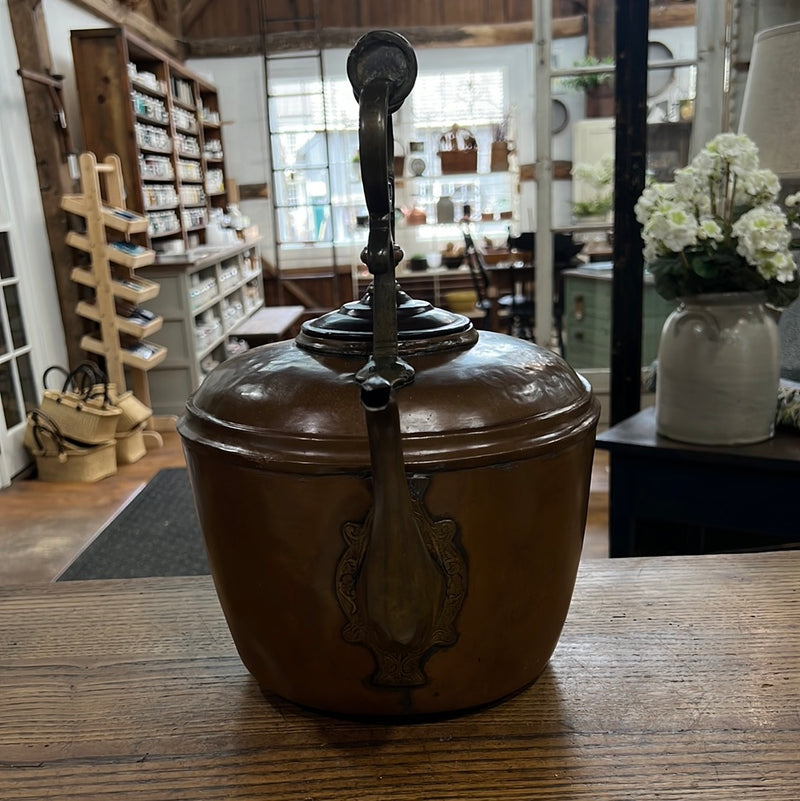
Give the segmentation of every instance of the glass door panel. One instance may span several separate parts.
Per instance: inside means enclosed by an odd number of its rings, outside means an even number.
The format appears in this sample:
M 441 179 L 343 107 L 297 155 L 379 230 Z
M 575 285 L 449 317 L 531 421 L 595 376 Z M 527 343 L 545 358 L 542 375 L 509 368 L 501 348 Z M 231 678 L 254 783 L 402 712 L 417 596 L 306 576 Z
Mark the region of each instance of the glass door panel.
M 20 445 L 26 422 L 26 411 L 35 407 L 39 399 L 30 360 L 30 343 L 26 329 L 19 291 L 19 281 L 12 256 L 8 230 L 0 230 L 0 449 L 4 462 L 4 471 L 9 478 L 23 469 L 29 461 L 29 456 Z

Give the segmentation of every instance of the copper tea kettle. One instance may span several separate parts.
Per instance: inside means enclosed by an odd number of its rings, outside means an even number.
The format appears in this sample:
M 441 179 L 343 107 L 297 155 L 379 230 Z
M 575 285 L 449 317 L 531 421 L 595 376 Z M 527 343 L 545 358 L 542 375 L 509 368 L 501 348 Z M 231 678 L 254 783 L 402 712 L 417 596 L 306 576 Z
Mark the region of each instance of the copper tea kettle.
M 393 32 L 377 31 L 361 37 L 349 55 L 347 71 L 359 104 L 361 169 L 369 217 L 368 242 L 361 256 L 374 278 L 365 296 L 305 325 L 297 339 L 259 347 L 222 362 L 191 397 L 179 423 L 199 517 L 220 601 L 241 659 L 265 690 L 315 709 L 342 714 L 408 716 L 464 710 L 503 698 L 535 680 L 551 656 L 568 610 L 581 551 L 598 408 L 587 383 L 551 351 L 505 335 L 476 331 L 469 319 L 408 297 L 395 282 L 395 269 L 404 254 L 394 242 L 393 114 L 408 95 L 416 79 L 416 59 L 408 41 Z

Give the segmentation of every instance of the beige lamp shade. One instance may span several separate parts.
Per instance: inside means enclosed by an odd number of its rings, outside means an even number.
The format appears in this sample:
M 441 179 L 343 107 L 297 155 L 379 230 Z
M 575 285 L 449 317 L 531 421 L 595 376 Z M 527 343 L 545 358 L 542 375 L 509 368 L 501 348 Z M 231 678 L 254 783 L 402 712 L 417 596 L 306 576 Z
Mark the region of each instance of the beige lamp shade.
M 758 146 L 761 166 L 771 169 L 782 179 L 800 179 L 800 89 L 800 21 L 764 30 L 755 35 L 750 65 L 747 77 L 740 120 L 739 132 L 748 135 Z

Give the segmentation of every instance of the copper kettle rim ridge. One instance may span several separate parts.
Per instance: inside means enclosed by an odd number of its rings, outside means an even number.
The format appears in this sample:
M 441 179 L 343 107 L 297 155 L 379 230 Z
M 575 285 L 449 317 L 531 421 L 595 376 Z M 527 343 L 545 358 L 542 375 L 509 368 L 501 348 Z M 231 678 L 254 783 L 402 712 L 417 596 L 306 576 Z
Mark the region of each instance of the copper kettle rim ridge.
M 581 441 L 595 426 L 600 414 L 600 403 L 592 394 L 569 407 L 493 426 L 449 430 L 444 432 L 402 432 L 407 473 L 417 470 L 436 472 L 485 466 L 502 460 L 506 463 L 525 460 L 568 448 L 572 442 Z M 178 430 L 183 438 L 192 441 L 194 447 L 206 448 L 233 462 L 245 463 L 261 468 L 269 466 L 277 472 L 302 472 L 325 474 L 371 469 L 367 438 L 310 435 L 303 437 L 294 432 L 285 433 L 244 425 L 233 426 L 194 406 L 189 402 L 186 414 L 178 420 Z M 219 429 L 239 435 L 236 439 L 229 438 L 224 450 L 220 449 Z

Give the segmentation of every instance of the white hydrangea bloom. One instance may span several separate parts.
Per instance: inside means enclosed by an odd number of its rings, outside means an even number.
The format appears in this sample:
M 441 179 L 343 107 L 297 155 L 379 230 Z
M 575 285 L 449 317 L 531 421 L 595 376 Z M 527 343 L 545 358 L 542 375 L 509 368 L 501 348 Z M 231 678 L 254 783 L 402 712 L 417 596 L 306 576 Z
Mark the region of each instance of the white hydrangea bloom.
M 635 204 L 634 209 L 637 221 L 644 226 L 656 208 L 663 202 L 663 198 L 667 195 L 669 185 L 657 183 L 646 187 Z
M 600 186 L 607 186 L 614 182 L 614 158 L 609 155 L 604 155 L 600 160 L 596 166 L 596 179 Z
M 578 163 L 574 165 L 571 171 L 572 177 L 585 182 L 595 189 L 603 189 L 612 185 L 614 178 L 614 157 L 605 154 L 599 161 L 592 163 Z
M 779 253 L 789 256 L 788 249 L 791 239 L 787 226 L 787 217 L 775 204 L 756 207 L 744 213 L 734 224 L 731 231 L 737 242 L 736 250 L 751 264 L 757 267 L 764 278 L 777 278 L 777 270 L 785 264 L 782 256 L 776 263 L 775 258 Z
M 644 225 L 653 213 L 671 208 L 675 201 L 675 186 L 671 183 L 655 183 L 645 189 L 636 204 L 634 208 L 639 222 Z
M 643 250 L 643 255 L 645 262 L 654 262 L 659 256 L 664 255 L 660 250 L 659 244 L 656 240 L 645 236 L 644 239 L 645 244 Z
M 650 217 L 644 228 L 645 241 L 649 240 L 660 253 L 678 252 L 697 243 L 698 222 L 696 218 L 685 210 L 681 205 L 673 203 L 663 203 Z
M 698 186 L 699 182 L 698 176 L 691 166 L 676 170 L 674 174 L 674 199 L 691 205 L 695 205 L 697 195 L 701 193 L 705 195 L 704 187 Z
M 780 193 L 780 183 L 778 177 L 773 171 L 766 169 L 756 169 L 741 176 L 737 182 L 737 191 L 736 202 L 753 205 L 774 203 Z
M 645 260 L 651 262 L 659 258 L 690 257 L 681 259 L 691 291 L 696 292 L 713 273 L 700 268 L 718 259 L 731 265 L 708 282 L 709 291 L 720 291 L 720 281 L 730 283 L 732 292 L 753 285 L 753 272 L 757 273 L 767 284 L 768 295 L 778 282 L 786 284 L 797 280 L 797 268 L 792 254 L 790 225 L 796 225 L 800 219 L 800 191 L 790 195 L 785 200 L 786 213 L 775 203 L 780 194 L 780 182 L 772 170 L 759 168 L 757 147 L 746 135 L 724 133 L 714 138 L 692 161 L 690 166 L 676 171 L 673 184 L 652 184 L 645 189 L 635 206 L 636 216 L 641 225 Z M 674 293 L 683 283 L 680 271 L 671 270 L 668 291 Z
M 719 160 L 713 156 L 710 152 L 703 150 L 694 157 L 691 166 L 694 172 L 697 182 L 707 187 L 710 178 L 715 177 L 715 170 L 719 168 L 720 164 Z
M 697 235 L 699 239 L 720 242 L 724 240 L 725 236 L 724 232 L 718 221 L 710 217 L 702 217 L 699 222 Z
M 796 271 L 796 266 L 791 254 L 785 251 L 780 251 L 760 260 L 756 266 L 760 275 L 767 280 L 774 279 L 782 283 L 787 283 L 794 279 Z
M 714 138 L 705 148 L 716 162 L 717 169 L 722 170 L 726 164 L 735 174 L 742 175 L 758 169 L 758 151 L 755 143 L 744 134 L 724 133 Z
M 695 196 L 693 203 L 695 212 L 698 216 L 711 216 L 713 211 L 710 197 L 707 194 Z

